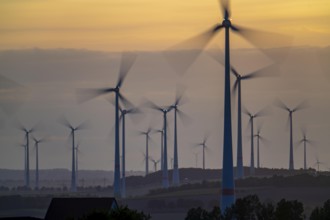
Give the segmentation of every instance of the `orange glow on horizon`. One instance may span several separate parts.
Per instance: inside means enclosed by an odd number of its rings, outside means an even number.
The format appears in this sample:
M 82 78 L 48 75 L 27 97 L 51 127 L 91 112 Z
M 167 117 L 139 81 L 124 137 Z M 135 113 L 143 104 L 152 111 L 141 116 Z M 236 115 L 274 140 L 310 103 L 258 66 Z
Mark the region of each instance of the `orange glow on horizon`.
M 186 39 L 210 27 L 221 20 L 222 15 L 217 1 L 213 0 L 205 1 L 194 0 L 187 2 L 143 0 L 139 1 L 129 0 L 118 1 L 110 0 L 74 0 L 66 1 L 62 0 L 54 1 L 47 0 L 43 1 L 38 0 L 26 1 L 14 0 L 10 1 L 2 1 L 0 9 L 0 49 L 16 49 L 36 47 L 45 48 L 79 48 L 114 51 L 125 50 L 162 50 L 178 42 Z M 231 2 L 232 20 L 239 25 L 265 30 L 288 34 L 295 37 L 294 45 L 328 46 L 330 37 L 330 2 L 326 0 L 318 0 L 312 1 L 302 0 L 267 2 L 256 0 L 247 2 L 240 0 Z M 238 41 L 233 47 L 244 47 L 244 43 Z

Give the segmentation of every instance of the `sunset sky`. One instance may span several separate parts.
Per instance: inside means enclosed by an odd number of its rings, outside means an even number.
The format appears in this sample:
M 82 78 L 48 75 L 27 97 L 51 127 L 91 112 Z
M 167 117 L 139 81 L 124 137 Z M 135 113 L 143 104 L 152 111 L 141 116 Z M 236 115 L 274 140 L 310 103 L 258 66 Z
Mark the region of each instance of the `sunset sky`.
M 0 74 L 24 86 L 24 101 L 16 111 L 9 115 L 0 109 L 0 168 L 23 169 L 23 149 L 18 146 L 24 142 L 24 134 L 15 127 L 17 120 L 29 128 L 40 122 L 44 128 L 34 134 L 39 137 L 49 136 L 50 140 L 40 151 L 41 168 L 70 168 L 70 148 L 68 140 L 69 131 L 57 122 L 59 117 L 65 115 L 74 125 L 89 119 L 92 125 L 90 129 L 77 134 L 82 146 L 81 169 L 113 169 L 113 141 L 110 136 L 114 120 L 114 107 L 103 97 L 78 105 L 76 99 L 76 88 L 97 88 L 116 85 L 122 50 L 138 51 L 139 55 L 123 86 L 123 94 L 137 106 L 145 97 L 161 105 L 173 104 L 177 84 L 185 84 L 188 101 L 182 108 L 194 121 L 189 125 L 179 124 L 180 140 L 180 167 L 195 167 L 195 152 L 200 152 L 199 162 L 201 166 L 201 150 L 191 147 L 201 141 L 206 131 L 210 131 L 209 149 L 206 164 L 208 168 L 222 168 L 223 90 L 223 66 L 204 54 L 193 64 L 183 77 L 173 71 L 160 52 L 209 28 L 222 21 L 222 13 L 216 0 L 163 1 L 153 0 L 0 0 Z M 328 162 L 330 157 L 330 119 L 329 115 L 330 109 L 330 0 L 250 0 L 231 0 L 231 17 L 234 24 L 255 29 L 275 32 L 287 36 L 291 42 L 292 50 L 283 57 L 278 77 L 264 77 L 243 83 L 243 106 L 255 112 L 269 105 L 272 115 L 255 123 L 263 125 L 264 136 L 271 142 L 262 149 L 262 166 L 288 168 L 288 130 L 286 126 L 287 114 L 273 105 L 277 97 L 292 107 L 304 100 L 309 100 L 310 108 L 295 114 L 294 139 L 296 143 L 301 136 L 301 126 L 305 127 L 317 146 L 309 148 L 308 165 L 313 166 L 317 156 L 321 161 Z M 162 117 L 156 112 L 146 111 L 146 116 L 140 124 L 135 124 L 128 120 L 127 170 L 143 170 L 144 138 L 137 135 L 137 131 L 145 130 L 150 125 L 160 129 Z M 269 64 L 269 60 L 246 41 L 232 33 L 231 44 L 232 50 L 231 62 L 243 75 Z M 248 118 L 243 114 L 243 139 L 244 166 L 250 165 Z M 0 87 L 0 105 L 10 100 L 20 101 L 18 96 Z M 301 168 L 303 155 L 301 146 L 295 146 L 295 168 Z M 155 158 L 159 157 L 159 137 L 154 135 L 150 154 Z M 236 155 L 236 108 L 233 112 L 233 151 Z M 173 157 L 173 129 L 170 128 L 169 146 L 169 157 Z M 223 30 L 215 40 L 223 48 Z M 31 146 L 31 167 L 34 168 L 34 151 Z M 173 126 L 173 116 L 169 116 L 170 126 Z M 325 170 L 330 167 L 328 163 L 320 168 Z
M 185 1 L 133 0 L 124 0 L 120 1 L 108 0 L 3 0 L 0 4 L 0 49 L 18 49 L 35 47 L 42 48 L 80 48 L 96 50 L 118 51 L 125 50 L 157 50 L 166 48 L 179 41 L 187 38 L 208 28 L 222 20 L 222 16 L 217 0 L 202 1 L 198 0 Z M 267 1 L 254 0 L 250 1 L 237 0 L 231 2 L 232 14 L 232 21 L 237 24 L 258 29 L 267 30 L 294 36 L 294 45 L 324 46 L 328 44 L 330 37 L 330 2 L 326 0 L 287 0 Z M 232 46 L 239 47 L 239 43 Z

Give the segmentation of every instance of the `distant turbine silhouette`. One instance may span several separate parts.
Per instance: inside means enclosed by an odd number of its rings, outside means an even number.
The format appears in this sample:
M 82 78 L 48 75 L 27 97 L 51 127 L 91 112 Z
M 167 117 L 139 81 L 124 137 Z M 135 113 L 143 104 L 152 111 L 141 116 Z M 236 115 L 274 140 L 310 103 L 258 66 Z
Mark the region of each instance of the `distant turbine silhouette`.
M 320 170 L 319 166 L 322 164 L 324 164 L 324 163 L 320 161 L 318 157 L 316 157 L 316 161 L 314 165 L 315 167 L 317 165 L 318 172 L 320 172 Z
M 157 170 L 157 165 L 160 161 L 161 160 L 157 160 L 157 161 L 151 158 L 149 159 L 153 162 L 154 166 L 154 172 L 158 171 Z
M 209 136 L 209 134 L 206 134 L 204 137 L 202 142 L 195 145 L 197 146 L 201 146 L 202 148 L 203 166 L 203 170 L 205 170 L 205 150 L 208 148 L 206 144 L 207 140 Z
M 173 172 L 173 176 L 172 180 L 173 182 L 173 186 L 177 186 L 180 185 L 179 165 L 178 164 L 178 143 L 177 139 L 178 135 L 177 128 L 177 115 L 183 120 L 188 119 L 188 115 L 187 117 L 184 112 L 182 112 L 178 107 L 185 103 L 183 103 L 183 90 L 182 85 L 179 91 L 178 89 L 176 93 L 176 97 L 175 101 L 171 107 L 174 111 L 174 159 L 173 157 L 174 161 L 173 167 L 174 166 Z
M 304 145 L 303 144 L 304 148 L 304 170 L 307 170 L 307 155 L 306 148 L 307 144 L 312 144 L 313 142 L 312 140 L 308 139 L 307 140 L 306 130 L 304 129 L 302 129 L 302 133 L 303 137 L 299 142 L 298 140 L 298 144 L 299 146 L 302 142 Z
M 114 92 L 115 94 L 115 159 L 114 164 L 115 162 L 114 168 L 115 166 L 114 175 L 114 185 L 113 183 L 114 191 L 114 196 L 119 198 L 121 197 L 120 180 L 120 162 L 119 131 L 119 98 L 123 103 L 125 105 L 130 105 L 130 103 L 120 92 L 120 88 L 121 88 L 125 78 L 126 78 L 127 74 L 133 65 L 136 59 L 137 55 L 133 53 L 123 53 L 120 67 L 118 80 L 116 85 L 114 88 L 88 89 L 81 90 L 80 92 L 82 96 L 79 99 L 80 102 L 89 100 L 98 96 L 103 95 Z
M 150 133 L 153 130 L 149 127 L 146 131 L 142 132 L 139 132 L 140 135 L 145 135 L 146 141 L 146 148 L 145 157 L 148 158 L 148 159 L 145 160 L 145 173 L 146 177 L 149 173 L 149 145 Z
M 25 187 L 28 188 L 30 187 L 30 178 L 29 161 L 29 138 L 30 134 L 34 131 L 34 128 L 28 129 L 23 126 L 21 126 L 20 131 L 21 129 L 24 133 L 25 131 L 25 136 L 26 142 L 25 146 L 26 150 L 26 155 L 25 174 Z
M 251 134 L 251 153 L 250 170 L 250 175 L 254 175 L 255 173 L 254 155 L 254 119 L 261 116 L 265 116 L 265 109 L 261 110 L 258 112 L 254 114 L 250 113 L 248 110 L 244 109 L 243 109 L 245 114 L 249 116 L 249 123 L 251 127 L 250 126 Z
M 39 154 L 38 156 L 39 150 L 38 152 L 39 148 L 38 150 L 39 146 L 39 143 L 41 143 L 45 141 L 45 139 L 37 139 L 34 137 L 33 136 L 34 143 L 35 141 L 36 157 L 36 179 L 35 183 L 36 181 L 35 189 L 38 190 L 39 188 Z
M 76 151 L 75 138 L 75 132 L 86 128 L 86 123 L 82 123 L 79 125 L 75 127 L 67 121 L 67 119 L 63 117 L 64 118 L 61 118 L 59 122 L 64 126 L 70 129 L 70 134 L 72 141 L 72 162 L 71 181 L 71 191 L 75 192 L 77 191 L 77 187 L 76 170 L 76 166 L 75 159 L 76 159 L 75 155 Z
M 261 126 L 259 126 L 257 130 L 257 133 L 253 136 L 257 138 L 257 168 L 260 168 L 260 141 L 267 141 L 261 134 Z
M 163 113 L 163 121 L 164 139 L 164 153 L 163 151 L 164 160 L 162 176 L 162 184 L 163 188 L 168 188 L 169 186 L 168 171 L 167 152 L 167 113 L 171 111 L 172 109 L 172 107 L 170 106 L 162 108 L 150 101 L 149 101 L 145 104 L 149 107 L 157 111 L 159 111 Z
M 294 170 L 294 164 L 293 147 L 293 113 L 297 111 L 301 110 L 307 107 L 307 103 L 305 102 L 303 102 L 298 105 L 294 108 L 291 109 L 281 101 L 279 100 L 277 100 L 275 104 L 276 104 L 276 106 L 288 112 L 289 114 L 290 132 L 290 140 L 289 145 L 290 149 L 289 160 L 289 170 Z

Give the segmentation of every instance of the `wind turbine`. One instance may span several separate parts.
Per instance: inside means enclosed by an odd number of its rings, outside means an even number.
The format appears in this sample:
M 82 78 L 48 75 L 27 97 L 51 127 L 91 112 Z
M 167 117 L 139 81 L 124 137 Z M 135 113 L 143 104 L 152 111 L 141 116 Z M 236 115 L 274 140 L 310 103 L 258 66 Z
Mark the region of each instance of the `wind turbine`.
M 314 165 L 315 167 L 317 164 L 318 172 L 319 174 L 320 169 L 319 168 L 320 164 L 324 164 L 324 163 L 320 161 L 318 157 L 316 157 L 316 161 Z
M 161 161 L 159 160 L 155 160 L 151 158 L 150 159 L 153 163 L 154 165 L 154 169 L 156 173 L 157 170 L 157 164 Z
M 288 112 L 289 114 L 290 131 L 289 150 L 290 148 L 289 159 L 289 170 L 294 170 L 294 164 L 293 147 L 293 113 L 294 113 L 307 107 L 307 103 L 306 102 L 302 102 L 296 106 L 297 107 L 291 109 L 281 101 L 280 100 L 276 100 L 278 101 L 274 104 L 278 105 L 276 106 Z
M 45 141 L 45 139 L 37 139 L 34 137 L 33 136 L 34 143 L 35 141 L 36 157 L 36 179 L 35 183 L 36 181 L 35 185 L 36 183 L 35 189 L 38 190 L 39 188 L 39 158 L 38 160 L 39 156 L 39 150 L 38 152 L 39 148 L 39 143 L 41 143 Z
M 177 128 L 177 115 L 183 119 L 184 121 L 184 118 L 188 118 L 188 116 L 182 111 L 178 107 L 185 103 L 183 103 L 184 100 L 182 99 L 183 95 L 183 92 L 181 87 L 181 91 L 177 90 L 176 94 L 176 98 L 175 101 L 172 106 L 171 106 L 174 111 L 174 154 L 173 161 L 174 159 L 173 167 L 174 165 L 173 172 L 173 176 L 172 180 L 173 182 L 173 186 L 177 186 L 180 185 L 180 181 L 178 159 L 178 144 L 177 139 L 178 135 Z
M 221 196 L 222 200 L 221 205 L 221 210 L 225 210 L 233 204 L 235 200 L 235 192 L 233 168 L 232 141 L 231 107 L 230 82 L 230 53 L 229 34 L 231 30 L 239 34 L 255 46 L 261 47 L 261 46 L 265 47 L 273 43 L 275 44 L 283 41 L 281 39 L 288 41 L 286 37 L 279 35 L 276 36 L 272 33 L 263 32 L 249 29 L 238 26 L 231 23 L 230 15 L 229 0 L 219 0 L 223 14 L 223 18 L 222 22 L 217 24 L 210 29 L 188 40 L 173 47 L 175 49 L 164 52 L 164 54 L 168 61 L 175 70 L 180 73 L 184 73 L 197 58 L 201 51 L 201 50 L 186 51 L 192 48 L 203 49 L 219 30 L 225 29 L 225 65 L 224 110 L 223 161 L 222 186 Z M 269 42 L 272 38 L 275 42 Z
M 34 131 L 34 128 L 28 129 L 23 126 L 22 125 L 20 129 L 24 132 L 25 132 L 25 137 L 26 141 L 25 148 L 26 149 L 25 154 L 26 158 L 25 165 L 25 187 L 28 188 L 30 187 L 30 178 L 29 161 L 29 138 L 30 134 Z
M 260 141 L 266 141 L 266 140 L 261 134 L 261 126 L 258 126 L 257 133 L 253 136 L 257 138 L 257 168 L 260 168 Z
M 261 110 L 258 112 L 254 114 L 250 113 L 248 110 L 244 109 L 243 109 L 245 114 L 249 116 L 249 123 L 251 127 L 250 126 L 251 134 L 251 153 L 250 170 L 250 175 L 254 175 L 255 173 L 254 155 L 254 119 L 261 116 L 265 116 L 265 109 Z
M 64 126 L 70 129 L 70 135 L 72 139 L 72 162 L 71 181 L 71 191 L 75 192 L 77 189 L 76 170 L 76 164 L 75 159 L 76 159 L 75 155 L 76 151 L 75 138 L 75 132 L 86 128 L 86 123 L 82 123 L 79 125 L 74 127 L 73 125 L 68 122 L 66 118 L 63 117 L 59 122 Z
M 204 137 L 202 142 L 195 145 L 197 146 L 201 146 L 202 148 L 203 166 L 203 170 L 205 170 L 205 150 L 208 148 L 206 144 L 207 140 L 209 136 L 207 133 Z
M 130 104 L 126 98 L 120 93 L 120 88 L 121 88 L 125 78 L 126 78 L 127 74 L 133 65 L 136 59 L 137 55 L 135 53 L 131 53 L 125 52 L 127 53 L 123 53 L 120 67 L 119 71 L 119 75 L 117 83 L 115 87 L 111 87 L 98 89 L 85 89 L 81 91 L 81 96 L 79 101 L 86 101 L 101 95 L 104 95 L 110 93 L 115 93 L 115 155 L 114 185 L 113 183 L 114 189 L 114 196 L 120 198 L 121 194 L 120 185 L 120 166 L 119 131 L 119 99 L 126 105 Z
M 168 172 L 167 152 L 167 113 L 171 111 L 173 108 L 170 106 L 166 107 L 162 107 L 164 108 L 158 106 L 152 102 L 150 101 L 149 101 L 145 104 L 149 107 L 153 109 L 162 113 L 163 115 L 163 126 L 164 136 L 163 134 L 164 142 L 164 150 L 163 154 L 164 158 L 163 165 L 162 180 L 162 184 L 163 188 L 167 188 L 169 187 Z
M 302 133 L 303 137 L 298 143 L 298 145 L 302 144 L 303 142 L 304 146 L 303 144 L 304 148 L 304 170 L 307 170 L 307 157 L 306 148 L 307 144 L 312 144 L 313 142 L 312 140 L 308 139 L 306 133 L 305 129 L 302 129 Z
M 146 141 L 146 149 L 145 158 L 148 158 L 144 161 L 146 162 L 145 167 L 145 175 L 147 176 L 149 173 L 149 146 L 150 132 L 153 130 L 149 127 L 146 131 L 142 132 L 139 132 L 140 135 L 145 135 Z

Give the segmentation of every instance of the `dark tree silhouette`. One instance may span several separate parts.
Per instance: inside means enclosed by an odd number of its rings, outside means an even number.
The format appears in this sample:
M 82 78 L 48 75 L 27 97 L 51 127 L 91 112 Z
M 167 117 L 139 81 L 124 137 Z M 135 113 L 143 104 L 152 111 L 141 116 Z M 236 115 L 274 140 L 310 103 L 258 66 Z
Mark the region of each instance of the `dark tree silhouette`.
M 151 218 L 151 216 L 149 214 L 147 215 L 142 212 L 137 212 L 139 211 L 129 209 L 127 206 L 121 206 L 116 209 L 114 209 L 109 212 L 99 211 L 95 211 L 89 214 L 81 219 L 79 220 L 124 220 L 122 219 L 129 220 L 150 220 Z
M 326 220 L 330 219 L 330 199 L 329 199 L 324 203 L 323 207 L 316 207 L 312 212 L 310 216 L 310 220 Z
M 297 201 L 297 200 L 292 201 L 288 201 L 284 199 L 283 199 L 278 202 L 275 213 L 275 219 L 278 220 L 303 220 L 304 218 L 304 213 L 303 215 L 304 210 L 303 205 L 302 203 Z

